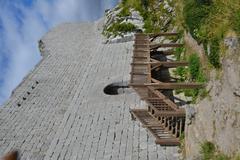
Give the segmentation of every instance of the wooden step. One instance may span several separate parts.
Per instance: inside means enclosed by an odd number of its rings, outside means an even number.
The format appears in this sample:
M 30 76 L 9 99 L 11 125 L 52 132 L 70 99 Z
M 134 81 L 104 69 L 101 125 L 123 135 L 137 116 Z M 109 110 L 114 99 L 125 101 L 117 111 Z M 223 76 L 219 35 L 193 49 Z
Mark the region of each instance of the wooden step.
M 171 62 L 165 61 L 157 61 L 156 62 L 156 64 L 152 64 L 156 66 L 152 66 L 151 70 L 152 69 L 153 70 L 160 67 L 173 68 L 179 67 L 180 66 L 184 66 L 182 67 L 187 66 L 190 64 L 186 61 L 169 61 Z M 159 63 L 158 65 L 157 62 Z
M 150 131 L 156 139 L 155 143 L 166 146 L 179 145 L 179 138 L 177 138 L 164 128 L 164 127 L 159 121 L 152 117 L 146 109 L 133 109 L 130 111 L 132 115 L 142 123 L 143 127 L 144 127 Z

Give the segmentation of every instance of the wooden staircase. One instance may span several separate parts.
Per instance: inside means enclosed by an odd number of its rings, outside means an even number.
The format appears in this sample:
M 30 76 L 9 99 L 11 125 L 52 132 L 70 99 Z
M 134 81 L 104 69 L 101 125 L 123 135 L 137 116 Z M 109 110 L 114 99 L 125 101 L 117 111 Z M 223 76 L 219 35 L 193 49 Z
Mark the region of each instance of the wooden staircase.
M 158 69 L 159 70 L 164 67 L 167 68 L 172 68 L 180 66 L 185 66 L 189 64 L 186 62 L 160 61 L 151 57 L 151 53 L 153 52 L 165 55 L 168 55 L 174 53 L 170 50 L 167 50 L 167 52 L 161 52 L 155 51 L 160 47 L 178 47 L 183 45 L 181 44 L 153 44 L 153 40 L 158 36 L 176 36 L 178 33 L 170 33 L 148 34 L 137 33 L 135 36 L 135 40 L 133 53 L 131 67 L 132 65 L 130 85 L 138 94 L 142 100 L 146 101 L 147 105 L 146 109 L 133 109 L 130 111 L 133 117 L 141 122 L 143 127 L 149 130 L 153 135 L 156 139 L 156 144 L 165 145 L 167 146 L 178 145 L 180 144 L 180 136 L 184 133 L 185 125 L 185 111 L 183 108 L 179 108 L 169 97 L 165 96 L 162 92 L 164 90 L 169 90 L 181 88 L 199 88 L 203 86 L 203 84 L 195 83 L 182 83 L 162 82 L 152 77 L 152 70 Z

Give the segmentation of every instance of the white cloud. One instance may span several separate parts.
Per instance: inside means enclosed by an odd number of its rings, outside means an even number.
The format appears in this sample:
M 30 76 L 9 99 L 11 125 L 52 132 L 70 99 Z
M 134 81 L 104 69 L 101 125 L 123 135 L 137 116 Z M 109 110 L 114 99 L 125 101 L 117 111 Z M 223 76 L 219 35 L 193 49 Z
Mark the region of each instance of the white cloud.
M 103 14 L 104 10 L 113 6 L 118 0 L 45 0 L 39 0 L 33 1 L 33 4 L 29 6 L 25 6 L 20 2 L 4 0 L 0 2 L 1 9 L 0 12 L 0 41 L 1 45 L 0 56 L 0 104 L 4 102 L 9 96 L 11 92 L 21 81 L 24 76 L 37 64 L 41 57 L 40 56 L 37 45 L 38 41 L 49 28 L 53 27 L 62 22 L 85 21 L 95 20 Z M 8 61 L 2 57 L 7 57 Z

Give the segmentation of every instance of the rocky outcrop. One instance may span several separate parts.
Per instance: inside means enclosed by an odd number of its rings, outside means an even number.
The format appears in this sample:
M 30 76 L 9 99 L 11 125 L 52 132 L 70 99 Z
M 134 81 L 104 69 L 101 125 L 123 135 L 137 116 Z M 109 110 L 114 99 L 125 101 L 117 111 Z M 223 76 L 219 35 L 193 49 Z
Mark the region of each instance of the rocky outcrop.
M 215 144 L 220 152 L 230 156 L 240 152 L 240 85 L 240 55 L 238 38 L 230 37 L 225 39 L 226 52 L 224 57 L 222 60 L 222 71 L 212 70 L 210 74 L 210 80 L 207 86 L 207 89 L 210 95 L 204 99 L 194 106 L 196 113 L 195 117 L 192 119 L 192 123 L 187 126 L 185 144 L 186 142 L 186 153 L 187 159 L 199 159 L 200 155 L 200 144 L 205 141 L 209 141 Z
M 114 8 L 110 10 L 106 10 L 105 15 L 105 19 L 103 31 L 103 34 L 106 38 L 105 43 L 118 43 L 132 41 L 134 37 L 134 33 L 137 32 L 144 32 L 147 30 L 147 32 L 152 32 L 151 29 L 146 29 L 146 26 L 151 26 L 150 28 L 154 29 L 159 28 L 156 30 L 161 30 L 162 32 L 166 32 L 166 29 L 170 31 L 174 30 L 174 26 L 172 22 L 175 13 L 173 5 L 172 0 L 168 0 L 164 1 L 156 1 L 152 4 L 146 8 L 142 6 L 144 8 L 140 9 L 138 7 L 131 4 L 127 5 L 127 7 L 122 4 L 121 3 Z M 134 30 L 121 32 L 123 31 L 115 31 L 117 30 L 112 31 L 111 28 L 114 24 L 131 24 L 135 27 Z M 144 9 L 147 12 L 143 12 Z M 144 19 L 142 15 L 144 15 L 145 19 Z M 145 27 L 143 26 L 146 25 Z
M 133 9 L 130 9 L 130 15 L 124 17 L 120 15 L 120 13 L 122 9 L 118 6 L 111 10 L 107 10 L 105 14 L 104 26 L 103 30 L 103 34 L 105 34 L 106 38 L 105 43 L 121 43 L 131 41 L 134 39 L 134 33 L 132 32 L 121 33 L 113 34 L 108 31 L 108 28 L 112 26 L 111 25 L 117 22 L 120 23 L 129 23 L 133 24 L 136 28 L 136 30 L 143 30 L 143 26 L 144 24 L 143 19 L 139 12 Z

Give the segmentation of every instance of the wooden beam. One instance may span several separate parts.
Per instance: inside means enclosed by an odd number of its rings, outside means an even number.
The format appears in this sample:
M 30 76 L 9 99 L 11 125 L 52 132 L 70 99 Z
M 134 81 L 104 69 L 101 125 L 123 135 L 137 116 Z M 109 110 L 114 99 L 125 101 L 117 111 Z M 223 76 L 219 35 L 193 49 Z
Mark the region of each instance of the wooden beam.
M 157 83 L 163 83 L 158 80 L 153 78 L 152 79 L 151 78 L 152 82 Z
M 144 36 L 148 36 L 148 34 L 142 33 L 135 33 L 135 36 L 140 36 L 138 37 Z
M 166 96 L 164 95 L 160 92 L 154 89 L 156 88 L 149 86 L 147 86 L 148 90 L 149 90 L 157 96 L 161 98 L 162 99 L 166 99 Z
M 160 116 L 165 117 L 169 117 L 173 116 L 180 117 L 184 117 L 186 114 L 185 109 L 182 108 L 178 110 L 168 111 L 163 110 L 159 110 L 152 105 L 148 107 L 152 108 L 151 109 L 155 110 L 156 113 L 154 113 L 155 118 L 156 117 L 162 117 Z
M 176 43 L 172 43 L 164 44 L 161 43 L 157 44 L 150 44 L 150 49 L 153 50 L 160 48 L 176 47 L 181 47 L 184 45 L 182 44 Z
M 165 62 L 167 61 L 161 62 L 160 61 L 157 63 L 160 63 L 155 65 L 157 66 L 153 66 L 152 69 L 153 70 L 160 67 L 173 68 L 175 68 L 181 66 L 187 66 L 190 64 L 187 62 L 183 61 L 179 61 Z
M 169 139 L 171 138 L 157 139 L 156 137 L 155 143 L 160 145 L 163 146 L 176 146 L 180 145 L 180 142 L 178 138 L 173 138 Z
M 155 88 L 156 89 L 189 89 L 200 88 L 204 87 L 204 84 L 200 83 L 167 83 L 163 82 L 165 83 L 146 83 L 142 84 L 132 83 L 129 85 L 134 86 L 151 86 Z
M 148 44 L 135 44 L 132 46 L 137 47 L 146 47 L 146 49 L 148 49 L 150 45 Z
M 203 88 L 204 86 L 204 84 L 200 83 L 161 83 L 153 85 L 155 88 L 156 89 L 192 89 Z
M 148 34 L 150 38 L 152 38 L 162 36 L 176 36 L 180 33 L 172 32 L 164 32 L 162 33 L 152 33 Z
M 150 58 L 150 62 L 161 62 L 155 59 L 151 58 Z
M 155 90 L 155 88 L 150 86 L 146 87 L 153 93 L 161 99 L 163 99 L 163 101 L 167 104 L 174 110 L 180 110 L 180 109 L 176 104 L 163 94 L 159 91 L 157 90 Z
M 162 54 L 167 55 L 171 55 L 175 53 L 171 50 L 165 50 L 167 51 L 162 51 L 161 55 Z
M 144 128 L 153 127 L 163 127 L 163 125 L 159 123 L 154 124 L 142 125 Z
M 174 54 L 174 51 L 172 49 L 168 49 L 170 50 L 158 51 L 154 50 L 149 53 L 153 54 L 157 54 L 170 55 Z
M 141 99 L 144 100 L 157 100 L 161 99 L 162 101 L 162 98 L 156 97 L 145 97 Z
M 132 58 L 137 58 L 146 59 L 148 57 L 146 56 L 134 56 L 136 55 L 132 56 Z
M 135 39 L 134 43 L 137 44 L 149 44 L 149 40 L 147 39 Z
M 163 111 L 156 113 L 153 115 L 158 116 L 161 117 L 159 116 L 166 117 L 185 117 L 186 115 L 186 113 L 185 112 L 175 111 Z
M 170 67 L 168 68 L 172 67 L 183 66 L 187 66 L 188 64 L 188 62 L 173 62 L 163 61 L 159 61 L 155 60 L 154 62 L 134 62 L 131 64 L 135 65 L 133 64 L 138 65 L 145 65 L 149 64 L 154 65 L 159 65 L 165 67 Z

